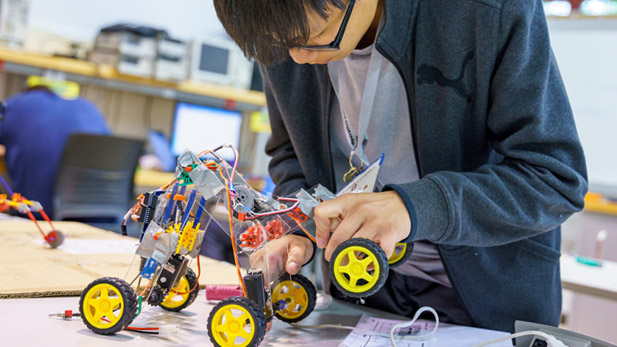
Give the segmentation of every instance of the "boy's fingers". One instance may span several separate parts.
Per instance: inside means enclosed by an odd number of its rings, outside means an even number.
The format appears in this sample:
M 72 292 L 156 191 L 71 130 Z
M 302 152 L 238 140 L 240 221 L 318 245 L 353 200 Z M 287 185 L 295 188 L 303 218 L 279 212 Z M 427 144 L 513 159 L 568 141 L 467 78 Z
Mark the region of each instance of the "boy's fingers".
M 330 261 L 332 254 L 339 245 L 345 241 L 353 237 L 360 229 L 362 225 L 363 219 L 361 218 L 349 218 L 342 220 L 337 229 L 332 234 L 325 250 L 324 255 L 326 260 Z
M 338 225 L 339 217 L 345 215 L 345 200 L 341 198 L 337 198 L 322 203 L 314 209 L 314 219 L 316 227 L 316 241 L 318 247 L 323 248 L 328 244 L 331 232 L 333 232 Z
M 289 244 L 289 253 L 287 259 L 286 265 L 286 269 L 287 273 L 293 275 L 297 274 L 302 266 L 309 260 L 312 255 L 312 245 L 309 239 L 305 238 L 301 236 L 292 235 L 292 239 L 293 238 Z
M 303 263 L 305 251 L 300 245 L 296 244 L 291 244 L 290 249 L 287 261 L 286 268 L 287 273 L 294 275 L 298 273 Z

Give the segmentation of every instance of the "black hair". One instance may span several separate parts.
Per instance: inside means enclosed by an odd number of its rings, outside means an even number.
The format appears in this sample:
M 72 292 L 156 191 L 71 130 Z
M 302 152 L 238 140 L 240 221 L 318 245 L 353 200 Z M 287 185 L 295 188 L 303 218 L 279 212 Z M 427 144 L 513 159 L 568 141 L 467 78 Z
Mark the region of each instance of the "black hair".
M 349 0 L 214 0 L 214 4 L 218 17 L 226 31 L 242 50 L 247 57 L 255 59 L 264 64 L 269 65 L 281 61 L 287 57 L 287 50 L 304 44 L 309 40 L 310 31 L 307 14 L 311 12 L 326 20 L 330 17 L 329 8 L 343 9 Z

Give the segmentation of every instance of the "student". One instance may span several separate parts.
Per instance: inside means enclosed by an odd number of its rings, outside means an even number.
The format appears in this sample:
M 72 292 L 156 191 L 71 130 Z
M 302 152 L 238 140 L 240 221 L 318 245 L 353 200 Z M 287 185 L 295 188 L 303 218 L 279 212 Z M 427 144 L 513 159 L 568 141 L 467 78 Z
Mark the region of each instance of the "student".
M 109 134 L 109 129 L 102 114 L 95 105 L 84 99 L 79 98 L 72 100 L 62 98 L 45 85 L 37 85 L 6 100 L 6 117 L 0 124 L 0 144 L 6 147 L 5 160 L 12 184 L 13 191 L 21 194 L 31 200 L 39 201 L 48 215 L 52 216 L 52 199 L 55 179 L 65 144 L 72 133 Z M 101 153 L 92 153 L 92 155 L 101 155 Z
M 408 262 L 390 273 L 386 285 L 365 304 L 410 317 L 422 305 L 434 306 L 443 321 L 513 332 L 515 319 L 558 325 L 561 307 L 561 288 L 559 268 L 560 226 L 571 214 L 582 209 L 587 188 L 586 167 L 569 103 L 551 48 L 541 1 L 505 0 L 314 0 L 294 1 L 214 0 L 222 25 L 248 56 L 261 61 L 272 131 L 266 150 L 271 157 L 270 173 L 277 185 L 274 194 L 284 196 L 319 183 L 335 191 L 344 185 L 342 178 L 351 168 L 368 164 L 385 152 L 385 161 L 379 176 L 382 192 L 346 195 L 322 204 L 315 210 L 318 247 L 324 248 L 326 261 L 341 242 L 356 236 L 378 241 L 389 257 L 396 242 L 415 242 L 414 253 Z M 314 246 L 305 238 L 293 235 L 285 237 L 290 249 L 279 247 L 278 257 L 288 272 L 293 274 L 312 257 Z M 368 122 L 366 132 L 357 124 Z

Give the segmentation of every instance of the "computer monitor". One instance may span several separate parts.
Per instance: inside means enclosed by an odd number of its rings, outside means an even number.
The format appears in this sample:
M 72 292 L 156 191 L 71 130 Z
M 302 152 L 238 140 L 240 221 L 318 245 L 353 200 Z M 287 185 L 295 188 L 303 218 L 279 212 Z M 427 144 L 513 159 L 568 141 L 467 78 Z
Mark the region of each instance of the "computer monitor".
M 191 69 L 190 77 L 192 80 L 223 85 L 230 86 L 242 89 L 250 89 L 253 73 L 253 63 L 247 59 L 239 48 L 233 41 L 216 38 L 205 38 L 194 40 L 192 44 Z
M 148 130 L 148 140 L 153 154 L 157 156 L 160 161 L 160 170 L 167 172 L 173 172 L 176 167 L 176 156 L 172 153 L 171 149 L 170 144 L 167 138 L 162 132 L 154 130 Z
M 239 147 L 242 118 L 242 112 L 178 102 L 176 106 L 171 144 L 172 153 L 178 157 L 185 149 L 189 149 L 196 154 L 205 149 L 214 149 L 223 144 L 230 144 L 237 148 Z M 235 158 L 232 151 L 227 148 L 218 152 L 225 160 L 231 161 Z

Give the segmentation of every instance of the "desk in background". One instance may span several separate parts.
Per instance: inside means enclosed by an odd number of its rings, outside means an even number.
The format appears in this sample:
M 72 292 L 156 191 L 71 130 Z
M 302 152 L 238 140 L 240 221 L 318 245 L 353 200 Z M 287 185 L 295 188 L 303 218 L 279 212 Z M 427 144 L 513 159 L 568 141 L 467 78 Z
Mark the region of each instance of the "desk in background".
M 161 187 L 165 185 L 171 181 L 174 177 L 174 172 L 165 172 L 154 170 L 149 170 L 138 168 L 135 173 L 134 180 L 134 184 L 136 188 L 138 194 L 152 189 Z
M 577 262 L 573 257 L 564 255 L 561 259 L 561 272 L 563 289 L 571 291 L 564 294 L 564 306 L 566 317 L 565 324 L 566 328 L 586 335 L 593 336 L 617 344 L 617 332 L 615 328 L 617 321 L 617 281 L 617 262 L 603 261 L 602 267 L 589 266 Z
M 563 255 L 560 262 L 561 268 L 561 277 L 563 288 L 569 290 L 579 293 L 595 296 L 611 300 L 617 302 L 617 262 L 604 261 L 601 267 L 587 265 L 577 262 L 574 257 Z M 613 319 L 617 322 L 617 316 Z

